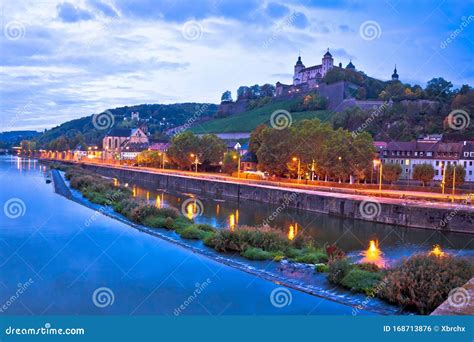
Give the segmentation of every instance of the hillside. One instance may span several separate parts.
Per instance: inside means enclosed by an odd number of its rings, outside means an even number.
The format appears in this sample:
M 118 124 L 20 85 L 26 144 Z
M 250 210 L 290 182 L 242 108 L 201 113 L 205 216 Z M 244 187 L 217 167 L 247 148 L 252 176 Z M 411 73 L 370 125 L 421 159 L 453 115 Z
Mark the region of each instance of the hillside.
M 31 139 L 40 134 L 40 132 L 28 130 L 29 131 L 17 131 L 1 132 L 0 135 L 0 141 L 1 145 L 6 146 L 16 145 L 20 143 L 21 141 L 22 140 L 27 139 Z
M 296 104 L 299 100 L 297 99 L 274 102 L 262 107 L 250 110 L 223 118 L 218 118 L 195 125 L 190 129 L 195 133 L 201 134 L 204 133 L 223 133 L 246 132 L 250 132 L 257 126 L 262 123 L 269 124 L 271 115 L 274 111 L 283 109 L 290 112 L 293 122 L 299 121 L 304 119 L 317 118 L 323 121 L 328 121 L 332 114 L 330 111 L 323 110 L 315 111 L 291 112 L 290 108 Z
M 146 104 L 121 107 L 109 110 L 114 116 L 114 127 L 132 127 L 136 125 L 131 119 L 131 112 L 140 112 L 140 119 L 147 120 L 148 126 L 151 133 L 159 132 L 171 127 L 182 125 L 189 119 L 197 116 L 200 119 L 206 119 L 213 116 L 217 110 L 217 105 L 213 104 L 197 103 L 183 103 L 170 105 L 156 104 Z M 80 140 L 76 139 L 78 134 L 83 136 L 83 141 L 87 144 L 99 144 L 107 132 L 107 130 L 99 130 L 94 127 L 92 123 L 92 115 L 85 117 L 69 121 L 46 131 L 35 139 L 39 144 L 39 146 L 45 146 L 53 140 L 62 136 L 73 142 L 73 146 L 78 141 L 82 141 L 82 136 Z

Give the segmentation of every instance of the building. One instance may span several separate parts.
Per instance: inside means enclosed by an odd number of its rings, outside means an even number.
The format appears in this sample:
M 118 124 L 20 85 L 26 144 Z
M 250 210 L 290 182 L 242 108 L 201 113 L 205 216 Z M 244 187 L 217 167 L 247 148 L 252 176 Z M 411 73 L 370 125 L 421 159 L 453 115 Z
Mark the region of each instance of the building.
M 386 163 L 399 164 L 402 169 L 401 179 L 412 179 L 414 166 L 418 164 L 428 164 L 432 165 L 435 171 L 434 180 L 441 181 L 443 176 L 444 165 L 462 165 L 466 171 L 465 181 L 474 182 L 474 169 L 473 165 L 474 157 L 474 142 L 469 141 L 459 142 L 442 142 L 440 137 L 429 136 L 428 137 L 409 142 L 389 142 L 381 153 L 382 163 Z
M 127 145 L 129 152 L 132 148 L 136 148 L 137 144 L 141 144 L 141 146 L 146 146 L 144 149 L 148 148 L 149 139 L 146 133 L 140 128 L 115 128 L 111 129 L 103 139 L 102 143 L 104 155 L 103 158 L 106 159 L 122 159 L 122 152 L 127 150 Z
M 258 160 L 256 155 L 252 152 L 248 151 L 241 158 L 240 163 L 240 167 L 242 172 L 247 171 L 257 171 Z
M 285 84 L 278 82 L 276 83 L 275 96 L 292 96 L 306 93 L 313 90 L 318 90 L 320 93 L 325 84 L 321 81 L 329 71 L 334 68 L 338 68 L 357 72 L 356 66 L 353 63 L 351 59 L 344 69 L 342 63 L 338 63 L 338 67 L 334 65 L 334 60 L 332 55 L 329 50 L 323 55 L 321 64 L 306 67 L 303 63 L 301 56 L 299 56 L 294 67 L 293 81 L 292 84 Z M 396 65 L 394 71 L 391 77 L 392 80 L 397 81 L 399 80 L 399 76 L 397 72 Z M 322 95 L 327 96 L 327 94 L 323 94 Z M 333 90 L 329 92 L 335 92 Z
M 134 160 L 138 155 L 141 152 L 148 149 L 149 144 L 147 143 L 129 143 L 125 145 L 125 146 L 120 152 L 120 159 L 123 160 Z

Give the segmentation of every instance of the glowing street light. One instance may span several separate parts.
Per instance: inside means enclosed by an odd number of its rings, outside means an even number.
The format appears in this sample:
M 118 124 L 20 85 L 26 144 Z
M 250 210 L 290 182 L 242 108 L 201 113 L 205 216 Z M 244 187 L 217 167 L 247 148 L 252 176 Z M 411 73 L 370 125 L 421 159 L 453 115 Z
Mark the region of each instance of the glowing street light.
M 238 155 L 239 156 L 233 155 L 232 159 L 233 158 L 234 160 L 238 159 L 238 178 L 240 178 L 241 160 L 240 153 L 238 152 L 237 151 Z
M 196 154 L 192 153 L 190 155 L 191 158 L 195 158 L 195 162 L 194 160 L 195 166 L 195 171 L 197 174 L 198 170 L 198 156 Z
M 380 166 L 379 171 L 379 192 L 382 192 L 382 179 L 383 169 L 383 165 L 380 160 L 376 159 L 374 159 L 373 162 L 374 166 Z
M 301 162 L 299 158 L 295 157 L 294 157 L 291 159 L 295 162 L 298 161 L 298 165 L 297 170 L 298 178 L 297 182 L 299 185 L 301 177 L 300 172 Z

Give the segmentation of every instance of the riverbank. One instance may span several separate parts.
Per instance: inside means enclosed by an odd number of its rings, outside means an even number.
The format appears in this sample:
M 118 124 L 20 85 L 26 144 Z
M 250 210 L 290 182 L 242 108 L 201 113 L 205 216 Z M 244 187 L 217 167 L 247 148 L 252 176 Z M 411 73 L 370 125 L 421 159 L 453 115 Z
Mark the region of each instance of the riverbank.
M 250 184 L 233 181 L 194 177 L 190 177 L 177 174 L 162 173 L 158 170 L 154 171 L 95 164 L 81 164 L 84 168 L 110 178 L 118 178 L 131 182 L 138 179 L 142 182 L 149 184 L 155 188 L 165 189 L 172 189 L 184 192 L 192 192 L 216 198 L 232 198 L 238 201 L 245 201 L 249 200 L 280 205 L 331 215 L 335 215 L 347 218 L 415 228 L 467 233 L 474 234 L 474 207 L 460 204 L 422 202 L 412 200 L 376 197 L 348 194 L 279 187 L 267 185 Z
M 315 273 L 314 266 L 282 261 L 277 263 L 270 261 L 253 263 L 245 260 L 238 255 L 223 255 L 217 252 L 191 240 L 183 240 L 176 232 L 163 229 L 152 228 L 136 223 L 117 213 L 110 207 L 98 205 L 86 199 L 79 191 L 72 189 L 67 185 L 64 177 L 56 170 L 52 170 L 54 181 L 58 183 L 55 187 L 63 192 L 64 187 L 68 188 L 71 194 L 71 200 L 97 212 L 90 218 L 101 214 L 117 220 L 147 234 L 155 236 L 199 254 L 218 262 L 260 278 L 321 298 L 352 307 L 353 314 L 358 314 L 362 311 L 367 311 L 379 314 L 390 315 L 403 313 L 398 307 L 386 304 L 375 298 L 367 302 L 365 293 L 353 293 L 327 284 L 326 275 L 322 273 Z M 293 278 L 284 275 L 297 271 L 301 275 L 305 273 L 311 274 L 314 282 L 309 283 L 297 278 Z M 270 264 L 281 264 L 281 271 L 269 266 Z
M 316 264 L 316 271 L 326 273 L 330 282 L 359 293 L 363 293 L 373 301 L 375 296 L 409 309 L 415 309 L 423 314 L 429 313 L 445 299 L 451 289 L 463 285 L 458 282 L 473 274 L 472 264 L 466 260 L 442 253 L 418 253 L 393 268 L 382 270 L 375 264 L 360 263 L 351 263 L 336 246 L 326 246 L 325 251 L 314 249 L 310 241 L 287 239 L 278 234 L 278 230 L 266 228 L 239 227 L 233 230 L 223 230 L 208 226 L 204 229 L 181 216 L 172 208 L 163 208 L 157 204 L 152 206 L 148 201 L 135 199 L 136 193 L 127 187 L 120 186 L 114 181 L 97 178 L 95 173 L 87 172 L 79 168 L 68 168 L 66 176 L 73 188 L 78 189 L 83 196 L 94 203 L 110 205 L 117 214 L 122 214 L 134 224 L 150 227 L 152 230 L 167 229 L 186 239 L 203 240 L 205 245 L 209 246 L 220 252 L 236 252 L 246 258 L 255 260 L 272 259 L 280 263 L 302 259 L 303 263 Z M 445 272 L 441 279 L 435 274 L 440 268 Z M 430 287 L 420 287 L 420 282 L 430 281 Z M 430 280 L 425 274 L 430 274 Z M 108 207 L 101 207 L 100 211 Z M 360 309 L 361 304 L 355 308 Z

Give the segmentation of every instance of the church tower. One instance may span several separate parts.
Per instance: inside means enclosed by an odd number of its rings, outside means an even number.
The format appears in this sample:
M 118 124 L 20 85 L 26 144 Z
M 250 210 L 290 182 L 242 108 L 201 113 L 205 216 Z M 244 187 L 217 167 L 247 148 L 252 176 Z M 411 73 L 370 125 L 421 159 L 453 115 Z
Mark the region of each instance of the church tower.
M 398 81 L 399 79 L 399 75 L 398 75 L 396 66 L 395 64 L 394 73 L 392 75 L 392 81 Z
M 296 85 L 300 84 L 302 81 L 302 75 L 300 74 L 301 72 L 305 67 L 303 63 L 302 64 L 301 56 L 299 56 L 297 61 L 294 67 L 294 71 L 293 84 Z
M 329 47 L 324 55 L 322 61 L 322 76 L 324 76 L 331 68 L 332 70 L 334 60 L 330 52 L 329 51 Z

